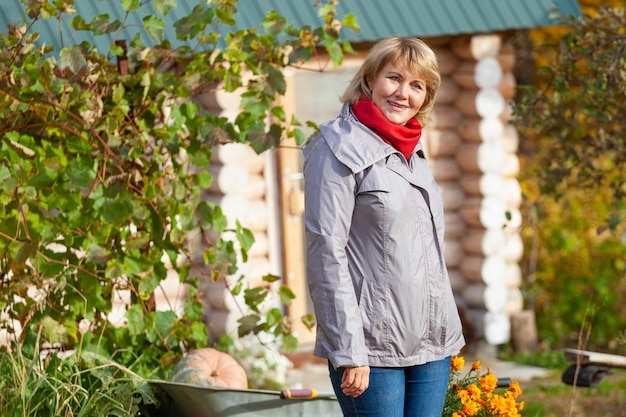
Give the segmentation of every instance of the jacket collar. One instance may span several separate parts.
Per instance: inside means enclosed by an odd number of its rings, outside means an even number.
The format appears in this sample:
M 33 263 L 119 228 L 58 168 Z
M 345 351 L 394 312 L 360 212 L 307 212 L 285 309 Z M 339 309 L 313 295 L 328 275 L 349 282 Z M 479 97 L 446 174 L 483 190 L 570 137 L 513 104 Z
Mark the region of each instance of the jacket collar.
M 320 125 L 320 131 L 331 149 L 339 161 L 346 165 L 355 173 L 359 172 L 370 166 L 380 160 L 396 152 L 392 147 L 386 144 L 373 132 L 356 118 L 352 113 L 348 104 L 344 104 L 338 117 L 330 121 Z
M 419 142 L 413 153 L 420 154 L 412 156 L 412 169 L 410 169 L 403 155 L 392 147 L 384 142 L 371 130 L 359 121 L 351 112 L 349 105 L 345 104 L 337 118 L 320 125 L 320 133 L 337 159 L 346 166 L 355 174 L 359 173 L 382 159 L 386 159 L 385 164 L 387 168 L 393 171 L 415 186 L 427 191 L 429 184 L 430 173 L 425 172 L 428 164 L 416 162 L 416 158 L 423 158 L 423 143 Z

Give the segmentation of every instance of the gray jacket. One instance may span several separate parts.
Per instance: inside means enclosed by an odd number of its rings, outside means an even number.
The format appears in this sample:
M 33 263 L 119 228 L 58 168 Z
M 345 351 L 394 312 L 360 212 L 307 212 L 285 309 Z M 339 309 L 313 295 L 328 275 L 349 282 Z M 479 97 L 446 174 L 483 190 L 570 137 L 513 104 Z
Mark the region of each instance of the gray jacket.
M 465 343 L 442 252 L 444 229 L 443 207 L 439 192 L 419 143 L 408 165 L 403 155 L 385 143 L 351 113 L 349 106 L 344 105 L 339 117 L 320 126 L 320 133 L 304 148 L 305 210 L 307 249 L 307 279 L 317 321 L 317 332 L 314 354 L 328 359 L 335 368 L 346 366 L 400 367 L 421 364 L 457 354 Z

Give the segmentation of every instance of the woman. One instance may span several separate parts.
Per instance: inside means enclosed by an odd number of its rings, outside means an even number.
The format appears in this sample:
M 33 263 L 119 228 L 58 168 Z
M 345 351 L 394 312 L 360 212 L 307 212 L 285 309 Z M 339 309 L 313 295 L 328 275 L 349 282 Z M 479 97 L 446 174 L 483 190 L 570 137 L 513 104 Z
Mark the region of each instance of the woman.
M 422 127 L 429 117 L 440 82 L 436 55 L 424 42 L 418 39 L 389 38 L 380 42 L 373 47 L 342 97 L 343 107 L 339 117 L 320 126 L 320 131 L 304 149 L 305 207 L 308 283 L 317 321 L 317 334 L 314 354 L 328 359 L 330 378 L 345 416 L 404 416 L 437 417 L 441 415 L 448 382 L 450 357 L 458 353 L 465 343 L 442 252 L 444 229 L 442 202 L 419 141 Z

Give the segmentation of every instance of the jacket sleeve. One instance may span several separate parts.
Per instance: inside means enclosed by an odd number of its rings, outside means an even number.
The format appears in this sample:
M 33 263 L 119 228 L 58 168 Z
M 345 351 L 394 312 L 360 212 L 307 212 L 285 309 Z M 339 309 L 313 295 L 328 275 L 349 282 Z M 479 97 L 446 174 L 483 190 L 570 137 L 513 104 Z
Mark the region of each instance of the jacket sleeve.
M 308 286 L 314 307 L 317 324 L 316 354 L 327 357 L 335 368 L 346 366 L 360 366 L 368 364 L 361 314 L 349 270 L 346 250 L 355 202 L 355 179 L 350 169 L 338 161 L 323 138 L 318 137 L 305 148 L 304 176 L 305 192 L 305 219 L 307 255 L 306 266 Z

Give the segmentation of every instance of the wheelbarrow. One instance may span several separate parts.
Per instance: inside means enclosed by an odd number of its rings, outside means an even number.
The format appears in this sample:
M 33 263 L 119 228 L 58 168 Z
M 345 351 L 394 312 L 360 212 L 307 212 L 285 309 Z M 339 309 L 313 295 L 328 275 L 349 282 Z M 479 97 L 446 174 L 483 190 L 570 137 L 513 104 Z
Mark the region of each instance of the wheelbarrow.
M 235 389 L 215 387 L 205 387 L 191 384 L 151 380 L 148 384 L 163 391 L 167 397 L 159 410 L 160 415 L 167 417 L 300 417 L 342 417 L 342 412 L 334 393 L 318 393 L 314 390 L 286 390 L 280 391 L 245 389 Z
M 624 356 L 574 349 L 565 349 L 564 354 L 566 360 L 573 363 L 563 372 L 562 379 L 565 384 L 587 387 L 597 387 L 605 376 L 611 374 L 611 368 L 626 368 L 626 357 Z

